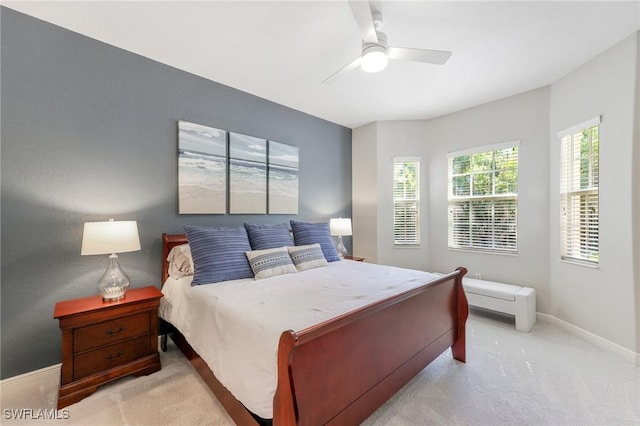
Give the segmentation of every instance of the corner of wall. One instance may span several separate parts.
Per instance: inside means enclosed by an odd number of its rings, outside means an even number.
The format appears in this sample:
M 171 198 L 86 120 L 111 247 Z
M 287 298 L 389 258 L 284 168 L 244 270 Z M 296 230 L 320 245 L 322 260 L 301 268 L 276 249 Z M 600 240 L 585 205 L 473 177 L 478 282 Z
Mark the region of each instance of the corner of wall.
M 378 221 L 377 207 L 378 203 L 377 178 L 377 156 L 378 126 L 376 121 L 352 130 L 352 199 L 353 255 L 365 257 L 367 261 L 375 263 L 378 257 L 377 249 L 378 245 L 377 225 Z
M 635 300 L 636 332 L 636 353 L 640 354 L 640 31 L 636 31 L 636 70 L 633 137 L 632 152 L 633 152 L 632 167 L 634 174 L 632 177 L 632 196 L 633 202 L 632 207 L 633 245 Z M 640 366 L 640 355 L 636 356 L 636 365 Z

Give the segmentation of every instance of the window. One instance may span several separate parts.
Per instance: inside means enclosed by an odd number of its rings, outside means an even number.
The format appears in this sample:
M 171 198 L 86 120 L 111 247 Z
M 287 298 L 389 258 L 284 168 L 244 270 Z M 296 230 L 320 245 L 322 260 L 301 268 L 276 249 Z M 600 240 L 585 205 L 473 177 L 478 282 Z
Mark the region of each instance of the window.
M 560 183 L 561 209 L 560 231 L 561 235 L 561 259 L 591 265 L 597 265 L 599 261 L 599 117 L 558 133 L 561 140 L 561 179 Z
M 420 213 L 420 159 L 415 157 L 407 158 L 400 158 L 396 157 L 394 160 L 393 178 L 394 222 L 394 247 L 419 247 L 420 241 L 420 225 L 419 221 Z
M 517 221 L 518 141 L 449 154 L 448 165 L 448 232 L 448 248 L 511 253 L 517 252 Z

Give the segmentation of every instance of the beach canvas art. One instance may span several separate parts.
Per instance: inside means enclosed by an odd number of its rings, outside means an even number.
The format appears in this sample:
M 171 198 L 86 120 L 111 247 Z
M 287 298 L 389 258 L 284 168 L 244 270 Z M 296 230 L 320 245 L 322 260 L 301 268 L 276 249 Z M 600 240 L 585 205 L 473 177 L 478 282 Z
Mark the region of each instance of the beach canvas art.
M 230 132 L 229 139 L 229 213 L 234 214 L 267 214 L 267 141 L 259 138 Z
M 227 132 L 222 130 L 179 120 L 178 164 L 179 214 L 226 214 L 227 160 Z
M 298 214 L 298 208 L 299 163 L 299 156 L 298 147 L 277 142 L 269 141 L 268 165 L 269 169 L 269 189 L 268 193 L 269 205 L 269 214 Z

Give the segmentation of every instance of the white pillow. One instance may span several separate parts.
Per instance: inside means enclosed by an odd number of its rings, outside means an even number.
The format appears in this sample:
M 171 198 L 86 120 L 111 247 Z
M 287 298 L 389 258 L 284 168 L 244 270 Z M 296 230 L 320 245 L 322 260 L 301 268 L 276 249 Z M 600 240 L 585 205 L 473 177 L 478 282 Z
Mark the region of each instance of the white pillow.
M 251 267 L 255 275 L 254 276 L 256 280 L 284 274 L 298 272 L 292 261 L 286 247 L 281 247 L 279 248 L 249 251 L 245 252 Z
M 294 264 L 298 271 L 327 266 L 328 264 L 325 258 L 320 243 L 315 243 L 315 244 L 291 247 L 286 247 Z
M 170 276 L 175 279 L 178 279 L 184 276 L 193 275 L 194 267 L 189 244 L 183 244 L 172 248 L 166 260 L 169 264 L 168 271 Z

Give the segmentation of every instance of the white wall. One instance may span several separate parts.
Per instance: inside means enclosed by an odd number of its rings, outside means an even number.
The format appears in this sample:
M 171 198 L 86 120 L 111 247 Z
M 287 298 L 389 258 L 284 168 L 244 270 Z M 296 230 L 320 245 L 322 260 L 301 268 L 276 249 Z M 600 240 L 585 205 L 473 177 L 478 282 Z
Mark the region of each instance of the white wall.
M 364 217 L 362 222 L 377 221 L 368 227 L 376 236 L 362 240 L 368 250 L 376 253 L 378 262 L 435 271 L 448 271 L 460 265 L 467 266 L 471 276 L 479 272 L 486 279 L 536 287 L 538 312 L 549 314 L 634 352 L 640 353 L 640 86 L 640 33 L 636 33 L 552 85 L 431 120 L 379 122 L 354 131 L 353 171 L 354 227 L 357 220 L 356 198 L 363 187 L 378 194 L 368 194 L 368 198 L 378 203 L 374 217 Z M 451 250 L 447 249 L 447 152 L 487 145 L 519 139 L 518 255 L 500 255 Z M 597 115 L 602 115 L 600 169 L 600 235 L 601 263 L 598 269 L 559 262 L 559 149 L 556 132 Z M 420 156 L 422 160 L 422 248 L 414 251 L 393 249 L 391 231 L 391 160 L 392 156 Z M 366 174 L 359 178 L 358 151 L 362 150 L 366 138 L 375 149 L 367 158 Z M 354 245 L 362 237 L 354 234 Z
M 636 314 L 633 270 L 632 171 L 632 148 L 634 132 L 634 109 L 637 74 L 637 34 L 613 47 L 555 83 L 551 85 L 550 130 L 551 177 L 550 182 L 550 248 L 549 252 L 551 301 L 550 314 L 631 350 L 636 349 Z M 559 213 L 559 140 L 556 132 L 601 114 L 600 137 L 600 263 L 597 269 L 560 261 Z
M 483 279 L 536 287 L 539 311 L 544 312 L 548 309 L 548 212 L 549 208 L 548 189 L 548 110 L 549 88 L 542 88 L 428 121 L 425 134 L 430 148 L 430 160 L 428 164 L 430 192 L 429 204 L 430 212 L 430 268 L 439 271 L 447 271 L 461 265 L 467 267 L 470 276 L 480 273 Z M 473 147 L 477 147 L 515 140 L 520 140 L 518 167 L 518 253 L 514 255 L 492 254 L 448 249 L 447 153 Z
M 549 88 L 543 88 L 432 120 L 378 122 L 374 132 L 370 125 L 354 130 L 353 173 L 354 221 L 369 221 L 369 216 L 360 217 L 356 205 L 356 194 L 372 191 L 370 165 L 359 179 L 360 153 L 366 135 L 369 140 L 368 146 L 376 146 L 378 206 L 377 210 L 376 239 L 366 238 L 367 245 L 375 243 L 378 263 L 442 272 L 452 270 L 461 265 L 467 267 L 471 275 L 482 273 L 482 278 L 536 287 L 542 310 L 547 305 L 548 283 L 548 112 Z M 519 222 L 527 225 L 519 227 L 518 255 L 501 255 L 452 250 L 447 249 L 447 153 L 465 148 L 488 145 L 520 139 L 519 180 Z M 421 160 L 421 247 L 417 249 L 399 249 L 393 247 L 392 222 L 392 160 L 393 156 L 419 156 Z M 354 231 L 354 245 L 360 246 L 361 236 Z
M 364 257 L 372 262 L 426 270 L 428 266 L 428 225 L 421 226 L 421 245 L 417 248 L 395 248 L 393 242 L 393 156 L 417 156 L 421 158 L 421 198 L 423 205 L 420 212 L 420 222 L 426 225 L 428 221 L 428 167 L 427 158 L 428 148 L 425 142 L 424 131 L 425 121 L 400 121 L 398 122 L 376 122 L 353 130 L 352 136 L 353 180 L 352 196 L 353 200 L 352 208 L 354 232 L 353 241 L 355 255 Z
M 353 255 L 363 257 L 369 262 L 378 263 L 378 234 L 377 230 L 379 222 L 378 215 L 377 156 L 377 122 L 352 130 L 352 205 Z
M 378 228 L 379 242 L 378 250 L 379 256 L 379 263 L 424 270 L 428 270 L 429 254 L 429 229 L 427 224 L 429 216 L 428 191 L 428 146 L 424 131 L 425 121 L 378 122 L 378 170 L 379 208 L 378 212 L 380 224 Z M 420 158 L 420 198 L 421 202 L 419 219 L 420 223 L 420 246 L 412 248 L 395 248 L 393 242 L 393 158 L 413 156 Z
M 636 355 L 637 353 L 636 364 L 640 366 L 640 77 L 637 77 L 636 82 L 635 116 L 634 123 L 635 128 L 634 135 L 634 145 L 633 143 L 634 158 L 633 169 L 635 173 L 632 179 L 634 190 L 634 211 L 633 215 L 634 231 L 634 264 L 635 300 L 636 322 Z M 640 74 L 640 32 L 636 32 L 636 46 L 637 50 L 636 61 L 636 66 L 637 74 Z

